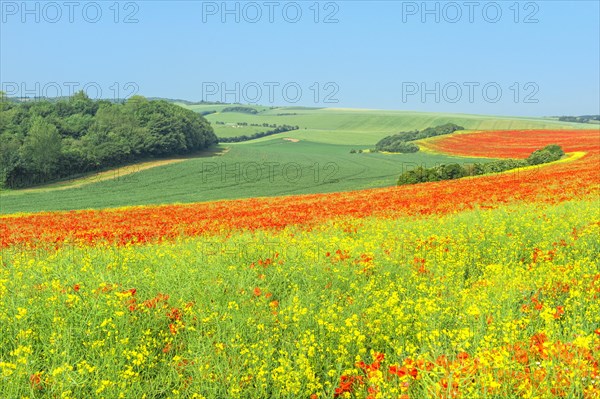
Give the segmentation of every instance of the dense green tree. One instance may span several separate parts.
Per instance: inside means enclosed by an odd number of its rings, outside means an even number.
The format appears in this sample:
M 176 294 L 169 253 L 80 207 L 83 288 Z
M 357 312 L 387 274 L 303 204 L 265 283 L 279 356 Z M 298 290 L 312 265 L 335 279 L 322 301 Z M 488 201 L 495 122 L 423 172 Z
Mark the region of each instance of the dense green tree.
M 70 98 L 53 101 L 10 102 L 2 101 L 0 111 L 0 186 L 16 188 L 126 163 L 147 157 L 187 153 L 204 149 L 216 143 L 217 139 L 209 123 L 199 114 L 165 101 L 148 100 L 140 96 L 134 96 L 123 104 L 103 100 L 93 101 L 80 91 Z
M 70 115 L 66 116 L 63 118 L 58 118 L 57 122 L 59 131 L 61 135 L 66 136 L 78 138 L 85 134 L 88 131 L 94 120 L 93 115 L 77 113 Z
M 416 130 L 403 132 L 383 138 L 376 145 L 376 150 L 379 151 L 403 153 L 411 153 L 419 151 L 419 148 L 416 144 L 408 142 L 426 138 L 453 133 L 458 130 L 463 130 L 464 127 L 449 123 L 443 125 L 427 128 L 420 132 Z
M 549 145 L 542 149 L 534 151 L 528 158 L 527 161 L 530 165 L 536 165 L 540 164 L 554 161 L 560 159 L 564 154 L 564 152 L 560 146 L 556 145 Z
M 263 124 L 267 127 L 272 127 L 273 129 L 262 132 L 258 132 L 251 135 L 245 135 L 237 136 L 233 137 L 219 138 L 219 142 L 241 142 L 255 139 L 272 135 L 284 132 L 298 130 L 300 126 L 283 125 L 279 126 L 275 125 Z
M 453 164 L 445 164 L 430 168 L 425 168 L 421 167 L 404 172 L 398 179 L 397 184 L 402 185 L 436 181 L 457 179 L 468 176 L 473 176 L 490 173 L 497 173 L 522 167 L 541 164 L 555 161 L 561 158 L 565 153 L 559 145 L 549 145 L 542 149 L 534 151 L 527 159 L 505 159 L 482 164 L 477 163 L 465 165 Z
M 453 164 L 448 164 L 440 166 L 439 171 L 440 180 L 449 180 L 461 178 L 467 176 L 467 171 L 460 165 L 455 163 Z
M 62 139 L 56 127 L 38 116 L 34 118 L 31 128 L 21 147 L 21 156 L 26 166 L 35 173 L 44 176 L 51 176 L 58 166 L 61 154 L 62 143 Z
M 0 134 L 0 182 L 4 182 L 8 180 L 13 180 L 15 176 L 19 174 L 19 172 L 23 167 L 19 154 L 19 150 L 23 143 L 16 136 L 7 134 Z

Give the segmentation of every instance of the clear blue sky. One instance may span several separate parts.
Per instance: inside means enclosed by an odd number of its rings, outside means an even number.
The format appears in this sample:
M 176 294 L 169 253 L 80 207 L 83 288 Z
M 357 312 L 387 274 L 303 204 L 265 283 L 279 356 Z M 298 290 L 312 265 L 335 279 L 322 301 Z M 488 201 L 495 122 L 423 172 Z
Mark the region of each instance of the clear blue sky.
M 85 87 L 92 98 L 99 87 L 104 97 L 126 96 L 134 91 L 141 95 L 198 100 L 254 101 L 267 105 L 328 106 L 510 115 L 575 115 L 600 113 L 600 10 L 598 1 L 476 2 L 345 1 L 327 2 L 301 1 L 226 2 L 182 1 L 90 2 L 27 2 L 2 0 L 0 80 L 9 95 L 43 95 L 68 94 L 71 87 Z

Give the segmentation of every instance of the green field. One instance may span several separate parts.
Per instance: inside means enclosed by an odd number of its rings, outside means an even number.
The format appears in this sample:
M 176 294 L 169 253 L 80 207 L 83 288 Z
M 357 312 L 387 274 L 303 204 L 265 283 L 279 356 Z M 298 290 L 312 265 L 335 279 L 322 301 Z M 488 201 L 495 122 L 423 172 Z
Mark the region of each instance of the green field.
M 350 154 L 350 149 L 371 149 L 378 140 L 390 134 L 405 130 L 419 129 L 451 122 L 473 129 L 585 128 L 583 124 L 558 122 L 546 119 L 535 119 L 367 110 L 289 108 L 275 108 L 257 107 L 261 112 L 255 115 L 243 113 L 217 113 L 206 116 L 209 121 L 261 123 L 299 125 L 301 130 L 278 134 L 243 143 L 222 145 L 229 150 L 224 155 L 191 159 L 73 188 L 57 190 L 0 191 L 0 213 L 33 212 L 42 211 L 113 207 L 132 205 L 209 201 L 213 200 L 356 190 L 394 185 L 399 175 L 406 169 L 417 165 L 431 167 L 439 163 L 475 161 L 468 158 L 459 158 L 420 152 L 413 154 Z M 222 109 L 227 105 L 197 105 L 189 107 L 199 112 Z M 299 142 L 288 141 L 284 138 L 296 138 Z M 215 125 L 218 134 L 223 125 Z M 241 133 L 227 132 L 233 136 Z
M 225 125 L 217 124 L 212 124 L 215 134 L 219 137 L 235 137 L 245 135 L 252 135 L 252 134 L 264 132 L 272 128 L 267 127 L 257 126 L 249 126 L 237 125 L 234 121 L 234 123 L 229 122 Z
M 425 113 L 397 111 L 342 109 L 333 109 L 280 108 L 268 109 L 258 108 L 264 110 L 257 114 L 227 113 L 216 113 L 205 116 L 209 121 L 261 123 L 298 125 L 302 129 L 291 136 L 283 132 L 281 137 L 292 137 L 318 143 L 345 144 L 368 148 L 385 136 L 407 130 L 422 129 L 447 123 L 454 123 L 471 130 L 526 129 L 546 128 L 551 129 L 563 128 L 578 129 L 590 128 L 587 124 L 559 122 L 555 120 L 511 117 L 502 117 L 460 114 Z M 200 112 L 212 109 L 216 106 L 198 105 L 189 107 Z M 275 136 L 259 139 L 267 140 Z
M 469 161 L 469 159 L 422 153 L 395 155 L 373 154 L 349 154 L 351 146 L 316 143 L 302 141 L 295 143 L 278 138 L 254 143 L 230 145 L 230 151 L 221 157 L 192 159 L 178 163 L 154 168 L 104 181 L 70 189 L 39 192 L 20 193 L 16 191 L 5 193 L 0 197 L 2 212 L 7 213 L 108 207 L 175 202 L 189 202 L 321 192 L 347 191 L 359 189 L 394 185 L 403 168 L 419 165 L 433 166 L 437 163 Z

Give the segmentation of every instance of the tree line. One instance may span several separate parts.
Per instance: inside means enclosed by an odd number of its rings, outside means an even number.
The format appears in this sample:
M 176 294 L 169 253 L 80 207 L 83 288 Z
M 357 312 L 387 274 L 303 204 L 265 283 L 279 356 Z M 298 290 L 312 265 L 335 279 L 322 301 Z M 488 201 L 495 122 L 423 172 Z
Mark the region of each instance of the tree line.
M 470 176 L 474 176 L 492 173 L 498 173 L 517 168 L 542 164 L 552 162 L 557 160 L 564 156 L 564 150 L 559 146 L 554 144 L 535 151 L 526 159 L 510 159 L 500 160 L 482 164 L 480 163 L 461 165 L 455 163 L 451 164 L 444 164 L 429 168 L 419 167 L 405 172 L 399 177 L 397 185 L 405 185 L 445 180 L 450 180 Z
M 257 139 L 263 137 L 273 135 L 279 133 L 297 130 L 299 129 L 299 126 L 283 125 L 277 126 L 264 124 L 270 126 L 275 126 L 273 129 L 262 132 L 257 132 L 253 134 L 249 135 L 244 135 L 232 137 L 219 137 L 218 140 L 219 143 L 225 143 L 240 142 Z M 253 124 L 253 126 L 259 126 L 254 124 Z
M 233 106 L 231 107 L 227 107 L 222 109 L 222 113 L 232 112 L 239 113 L 258 114 L 259 111 L 255 109 L 250 107 L 238 106 Z
M 0 186 L 8 188 L 20 188 L 124 164 L 151 157 L 161 157 L 198 151 L 217 143 L 217 138 L 207 120 L 197 113 L 163 100 L 149 100 L 141 96 L 134 96 L 122 103 L 116 103 L 106 100 L 92 100 L 82 91 L 69 98 L 56 101 L 36 101 L 17 103 L 5 100 L 3 93 L 0 103 Z
M 375 147 L 375 151 L 380 151 L 402 153 L 413 153 L 419 151 L 419 147 L 415 144 L 410 142 L 430 137 L 449 134 L 459 130 L 464 130 L 464 127 L 451 123 L 438 126 L 427 128 L 421 131 L 416 130 L 401 132 L 384 138 L 377 142 Z
M 584 115 L 582 116 L 561 116 L 557 119 L 560 121 L 570 122 L 581 123 L 596 123 L 600 122 L 600 115 Z

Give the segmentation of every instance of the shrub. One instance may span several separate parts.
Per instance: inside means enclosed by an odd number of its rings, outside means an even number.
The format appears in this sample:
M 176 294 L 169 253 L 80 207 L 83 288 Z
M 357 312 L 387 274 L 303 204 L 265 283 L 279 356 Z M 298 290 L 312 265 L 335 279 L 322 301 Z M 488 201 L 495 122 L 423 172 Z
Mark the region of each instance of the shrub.
M 408 143 L 411 141 L 452 133 L 458 130 L 464 130 L 464 127 L 450 123 L 438 126 L 428 128 L 421 131 L 411 131 L 403 132 L 383 138 L 376 145 L 376 149 L 380 151 L 403 153 L 413 153 L 419 151 L 419 147 L 413 143 Z
M 561 158 L 565 153 L 559 145 L 550 145 L 535 151 L 526 159 L 505 159 L 483 164 L 475 163 L 476 164 L 462 166 L 458 164 L 445 164 L 430 168 L 425 168 L 421 167 L 404 172 L 398 179 L 398 185 L 414 184 L 424 182 L 458 179 L 467 176 L 473 176 L 491 173 L 497 173 L 531 165 L 536 165 L 555 161 Z

